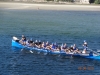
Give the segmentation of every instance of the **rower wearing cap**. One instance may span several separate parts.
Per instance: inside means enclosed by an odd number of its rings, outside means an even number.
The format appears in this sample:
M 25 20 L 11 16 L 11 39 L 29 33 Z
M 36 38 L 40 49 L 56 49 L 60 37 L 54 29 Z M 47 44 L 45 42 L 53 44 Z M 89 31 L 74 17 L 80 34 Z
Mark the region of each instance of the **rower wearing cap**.
M 67 49 L 67 44 L 66 43 L 61 45 L 61 50 L 64 51 Z
M 54 43 L 52 43 L 52 47 L 50 48 L 55 49 L 55 47 Z
M 85 41 L 84 39 L 84 44 L 82 45 L 87 45 L 86 39 Z
M 73 52 L 76 53 L 81 53 L 77 47 L 76 48 L 76 44 L 74 44 L 73 47 Z
M 69 51 L 72 52 L 73 52 L 73 46 L 72 44 L 69 48 Z
M 26 38 L 23 34 L 22 37 L 20 41 L 21 44 L 26 45 Z
M 83 52 L 81 53 L 86 53 L 87 49 L 88 49 L 86 40 L 84 40 L 83 47 Z

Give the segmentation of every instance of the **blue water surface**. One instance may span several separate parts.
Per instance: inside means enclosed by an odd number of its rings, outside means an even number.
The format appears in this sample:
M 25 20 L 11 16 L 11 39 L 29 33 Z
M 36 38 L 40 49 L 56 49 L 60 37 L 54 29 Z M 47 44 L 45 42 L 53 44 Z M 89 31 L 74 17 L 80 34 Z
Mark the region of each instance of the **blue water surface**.
M 28 38 L 26 39 L 33 38 L 33 40 L 39 40 L 43 41 L 56 42 L 60 44 L 65 43 L 69 46 L 75 43 L 78 47 L 81 47 L 84 40 L 87 40 L 89 48 L 93 49 L 94 50 L 100 49 L 100 12 L 98 11 L 66 11 L 46 10 L 37 10 L 27 9 L 23 10 L 13 9 L 0 9 L 0 43 L 1 41 L 0 48 L 0 75 L 99 75 L 100 73 L 100 64 L 99 60 L 93 60 L 81 58 L 69 57 L 64 57 L 57 55 L 58 56 L 51 55 L 47 55 L 35 53 L 32 54 L 28 52 L 21 52 L 19 49 L 18 51 L 12 50 L 11 44 L 12 36 L 16 36 L 20 39 L 22 34 L 23 34 Z

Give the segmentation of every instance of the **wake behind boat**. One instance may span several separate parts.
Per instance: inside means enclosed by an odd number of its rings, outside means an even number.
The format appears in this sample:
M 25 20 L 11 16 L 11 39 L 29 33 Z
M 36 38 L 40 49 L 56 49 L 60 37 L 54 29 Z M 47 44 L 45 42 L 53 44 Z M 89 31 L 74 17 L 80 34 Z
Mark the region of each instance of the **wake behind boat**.
M 62 45 L 58 45 L 55 43 L 56 44 L 52 43 L 53 44 L 48 43 L 48 40 L 45 44 L 45 42 L 37 41 L 37 39 L 34 43 L 32 39 L 30 40 L 26 40 L 26 38 L 23 34 L 22 37 L 22 38 L 20 41 L 17 37 L 13 37 L 12 42 L 12 47 L 20 48 L 22 50 L 28 50 L 32 53 L 35 51 L 44 53 L 49 54 L 53 55 L 52 54 L 67 56 L 71 56 L 82 57 L 91 59 L 95 59 L 99 60 L 100 58 L 99 53 L 92 50 L 88 50 L 87 47 L 87 46 L 83 49 L 85 50 L 80 50 L 77 48 L 76 47 L 75 43 L 73 46 L 69 47 L 68 48 L 66 44 Z M 84 41 L 84 45 L 88 45 L 87 44 L 87 43 L 88 42 Z

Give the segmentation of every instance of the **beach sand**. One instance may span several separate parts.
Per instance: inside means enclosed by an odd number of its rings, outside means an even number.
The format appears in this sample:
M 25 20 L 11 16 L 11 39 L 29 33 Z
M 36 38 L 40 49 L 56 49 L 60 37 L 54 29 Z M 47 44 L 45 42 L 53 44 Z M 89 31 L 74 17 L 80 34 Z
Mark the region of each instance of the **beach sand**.
M 30 3 L 18 3 L 10 2 L 12 3 L 8 2 L 0 2 L 0 8 L 7 9 L 22 9 L 20 10 L 24 9 L 28 9 L 39 10 L 63 10 L 76 11 L 100 11 L 100 6 L 98 5 L 85 5 L 79 4 L 81 5 L 73 4 L 36 4 L 32 3 L 34 4 Z

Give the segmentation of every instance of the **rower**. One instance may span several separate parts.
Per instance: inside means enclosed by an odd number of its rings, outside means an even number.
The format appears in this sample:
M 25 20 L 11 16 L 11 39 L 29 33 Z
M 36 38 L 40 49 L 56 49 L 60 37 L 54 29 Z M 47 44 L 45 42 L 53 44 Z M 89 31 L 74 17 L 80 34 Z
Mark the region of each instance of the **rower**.
M 67 44 L 65 43 L 63 47 L 65 49 L 67 49 Z
M 26 38 L 23 34 L 22 37 L 20 41 L 19 42 L 24 45 L 26 45 Z
M 77 50 L 76 44 L 73 45 L 73 50 Z
M 45 50 L 46 46 L 45 42 L 44 41 L 42 44 L 42 48 L 44 48 Z
M 40 46 L 42 43 L 40 39 L 38 43 Z
M 55 43 L 52 43 L 51 48 L 51 50 L 55 50 L 56 48 L 57 47 L 53 44 Z
M 76 43 L 75 45 L 74 43 L 73 48 L 74 53 L 81 53 L 77 47 L 76 48 Z
M 59 44 L 58 47 L 56 49 L 57 51 L 61 51 L 61 46 Z
M 26 41 L 26 45 L 29 46 L 30 43 L 30 39 L 29 39 Z
M 49 46 L 49 42 L 47 40 L 46 45 L 47 46 Z
M 61 49 L 62 51 L 66 51 L 67 47 L 67 44 L 65 42 L 64 46 L 62 43 Z
M 30 46 L 34 46 L 33 39 L 31 37 L 30 42 L 29 46 L 30 44 Z
M 38 46 L 38 42 L 39 41 L 35 40 L 35 45 Z
M 63 50 L 63 46 L 64 46 L 62 42 L 61 49 L 62 50 Z
M 88 49 L 86 40 L 85 39 L 83 45 L 83 49 L 82 53 L 86 53 L 87 49 Z
M 45 45 L 46 45 L 46 49 L 50 50 L 48 49 L 50 49 L 50 45 L 48 41 L 47 41 Z
M 73 52 L 73 46 L 72 44 L 69 48 L 69 51 L 72 52 Z

